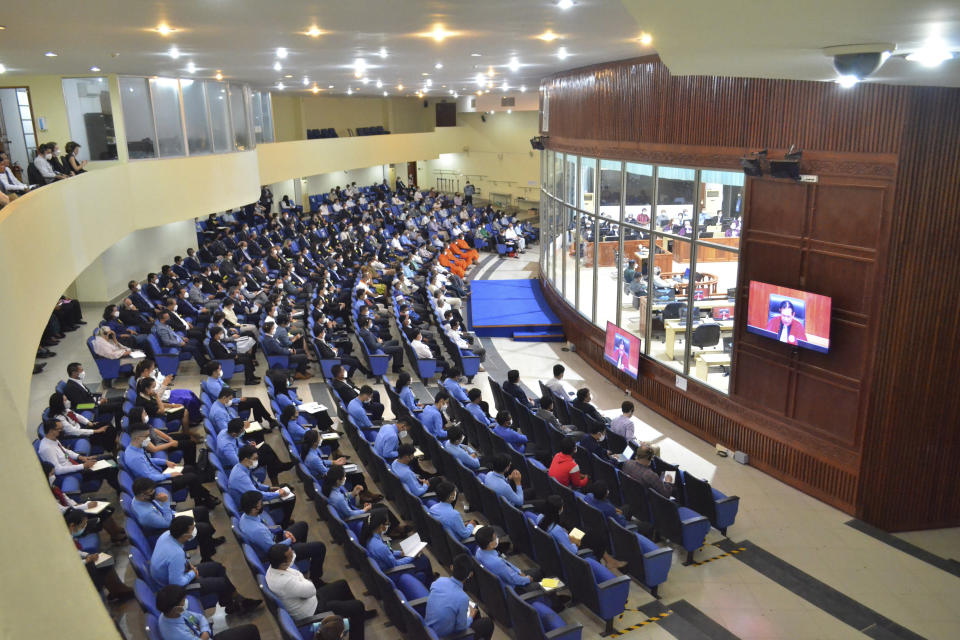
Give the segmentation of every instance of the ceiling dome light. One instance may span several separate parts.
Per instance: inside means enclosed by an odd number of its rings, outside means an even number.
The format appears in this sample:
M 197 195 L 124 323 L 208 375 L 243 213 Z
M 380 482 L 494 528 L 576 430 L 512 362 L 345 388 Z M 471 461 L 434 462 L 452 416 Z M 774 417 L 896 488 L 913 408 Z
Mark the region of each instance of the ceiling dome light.
M 283 59 L 287 57 L 288 53 L 287 49 L 283 47 L 279 47 L 278 49 L 277 47 L 276 54 L 277 58 Z
M 305 86 L 308 86 L 309 84 L 309 78 L 306 76 L 304 76 L 302 80 L 302 84 Z
M 324 33 L 318 26 L 314 25 L 308 28 L 305 34 L 311 37 L 316 38 Z
M 388 91 L 384 90 L 383 92 L 383 96 L 385 97 L 388 96 Z
M 192 74 L 196 72 L 196 68 L 195 64 L 191 60 L 186 66 L 186 68 L 187 72 Z
M 640 44 L 644 46 L 648 46 L 652 44 L 652 35 L 646 32 L 642 32 L 638 38 Z
M 388 53 L 385 47 L 381 47 L 378 53 L 379 57 L 383 59 L 387 58 L 388 57 Z
M 328 89 L 333 89 L 334 87 L 334 85 L 330 84 L 332 85 L 328 85 Z
M 383 84 L 381 80 L 379 78 L 376 83 L 377 88 L 382 88 L 383 86 Z
M 926 67 L 936 67 L 944 62 L 953 58 L 955 54 L 941 41 L 928 41 L 922 48 L 906 56 L 907 61 L 916 62 Z
M 57 57 L 58 55 L 57 53 L 50 51 L 44 53 L 44 55 L 47 57 Z
M 399 91 L 403 91 L 404 87 L 404 85 L 402 84 L 398 84 L 397 86 L 397 90 Z
M 347 92 L 347 95 L 352 95 L 353 91 L 352 88 L 348 88 Z
M 527 89 L 525 85 L 523 85 L 520 87 L 520 91 L 523 93 L 526 92 Z
M 428 87 L 432 87 L 432 79 L 429 79 L 429 78 L 425 80 L 425 86 Z
M 292 74 L 287 74 L 283 76 L 286 79 L 290 79 L 294 77 Z
M 283 82 L 278 82 L 277 85 L 277 89 L 281 91 L 285 90 L 285 86 Z
M 442 23 L 436 23 L 430 31 L 417 34 L 418 36 L 431 38 L 438 43 L 442 43 L 447 38 L 461 35 L 460 32 L 452 31 L 447 30 Z
M 155 28 L 156 32 L 163 36 L 167 36 L 176 31 L 178 29 L 171 27 L 167 23 L 162 23 Z
M 504 81 L 502 85 L 501 90 L 505 92 L 509 90 L 509 85 L 507 81 Z
M 95 66 L 91 67 L 90 66 L 90 71 L 93 72 L 100 72 L 101 70 L 99 67 Z M 0 72 L 2 72 L 1 70 Z
M 551 42 L 559 38 L 560 36 L 550 30 L 548 30 L 541 34 L 535 37 L 546 42 Z
M 218 70 L 215 76 L 216 80 L 220 81 L 223 80 L 223 74 Z
M 562 10 L 568 10 L 574 6 L 573 0 L 559 0 L 557 3 L 557 7 Z
M 482 54 L 477 52 L 470 53 L 471 57 L 481 57 Z
M 435 69 L 439 70 L 443 68 L 443 64 L 441 62 L 437 62 L 434 66 Z
M 370 81 L 368 77 L 364 76 L 365 77 L 361 78 L 361 82 L 365 85 L 367 85 Z
M 560 60 L 564 60 L 570 55 L 565 47 L 560 47 L 557 52 L 557 56 Z
M 512 72 L 518 71 L 520 67 L 519 59 L 515 56 L 511 58 L 508 67 Z
M 320 91 L 319 87 L 316 85 L 315 85 L 311 88 L 311 92 L 314 94 L 318 94 Z
M 282 70 L 282 66 L 280 62 L 276 61 L 273 66 L 273 69 L 278 72 Z
M 354 63 L 354 75 L 356 78 L 360 78 L 364 76 L 367 68 L 367 64 L 363 58 L 357 58 Z
M 0 64 L 0 74 L 2 74 L 6 72 L 6 68 L 1 62 Z
M 168 50 L 168 55 L 173 59 L 177 59 L 180 57 L 180 53 L 177 47 L 173 46 Z
M 851 88 L 860 82 L 860 78 L 855 75 L 841 75 L 836 78 L 835 82 L 844 89 Z
M 477 73 L 475 80 L 475 81 L 477 85 L 482 87 L 484 85 L 486 81 L 484 76 L 483 73 Z

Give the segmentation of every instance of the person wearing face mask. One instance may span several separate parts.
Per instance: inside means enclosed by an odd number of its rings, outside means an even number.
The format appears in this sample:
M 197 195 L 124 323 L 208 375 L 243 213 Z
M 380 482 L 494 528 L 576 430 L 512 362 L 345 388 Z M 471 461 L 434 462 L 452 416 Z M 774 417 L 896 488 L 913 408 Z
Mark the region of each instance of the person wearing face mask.
M 258 452 L 260 464 L 255 475 L 262 480 L 265 471 L 274 485 L 279 485 L 279 474 L 295 467 L 294 461 L 282 462 L 269 444 L 263 442 L 263 433 L 245 436 L 245 428 L 248 423 L 241 418 L 236 417 L 229 420 L 226 427 L 219 431 L 216 438 L 218 455 L 226 470 L 230 471 L 234 465 L 239 463 L 238 455 L 240 448 L 246 445 L 255 446 Z
M 149 430 L 149 436 L 144 442 L 144 449 L 150 454 L 161 452 L 168 452 L 167 457 L 175 462 L 182 462 L 188 466 L 193 466 L 196 461 L 196 447 L 200 443 L 193 439 L 197 436 L 190 434 L 163 431 L 151 425 L 149 417 L 142 407 L 134 406 L 128 413 L 128 424 L 132 427 L 140 425 Z
M 461 370 L 456 365 L 444 370 L 442 377 L 442 386 L 448 393 L 462 405 L 466 405 L 470 402 L 467 391 L 460 382 L 463 375 Z
M 191 584 L 199 584 L 199 595 L 216 594 L 220 605 L 225 607 L 228 615 L 248 612 L 258 607 L 263 601 L 241 596 L 227 576 L 225 568 L 218 562 L 202 562 L 196 566 L 190 563 L 183 545 L 197 535 L 194 519 L 188 516 L 176 516 L 172 520 L 168 530 L 161 534 L 157 541 L 150 559 L 150 573 L 156 583 L 162 587 L 169 585 L 184 587 Z
M 124 451 L 125 470 L 135 478 L 146 477 L 161 485 L 168 486 L 171 492 L 176 492 L 184 488 L 188 489 L 191 497 L 196 504 L 212 508 L 219 504 L 220 500 L 212 495 L 202 484 L 200 478 L 191 467 L 184 466 L 182 471 L 164 471 L 176 467 L 175 463 L 161 458 L 149 458 L 144 448 L 144 442 L 149 438 L 149 429 L 144 425 L 131 425 L 130 434 L 130 443 Z
M 448 440 L 442 444 L 444 449 L 470 470 L 477 471 L 481 466 L 478 454 L 471 448 L 464 444 L 464 434 L 462 429 L 457 426 L 452 426 L 447 430 Z
M 307 543 L 308 523 L 300 521 L 293 523 L 284 529 L 274 523 L 272 519 L 265 513 L 262 498 L 259 492 L 251 491 L 243 494 L 240 507 L 242 513 L 238 521 L 237 529 L 245 541 L 252 546 L 262 559 L 265 559 L 271 547 L 276 543 L 291 547 L 298 559 L 309 561 L 309 578 L 315 583 L 322 584 L 323 567 L 326 551 L 324 543 L 317 541 Z
M 421 582 L 424 587 L 428 589 L 435 575 L 429 559 L 422 552 L 413 558 L 406 557 L 402 551 L 392 549 L 383 536 L 388 534 L 390 523 L 387 513 L 383 511 L 373 511 L 362 527 L 358 538 L 360 543 L 366 550 L 369 556 L 384 573 L 399 567 L 410 569 L 411 575 Z M 402 590 L 404 578 L 405 572 L 389 574 L 394 583 Z
M 117 334 L 111 329 L 105 326 L 101 326 L 91 345 L 92 349 L 96 355 L 102 358 L 119 361 L 120 367 L 134 365 L 144 358 L 146 354 L 142 354 L 138 357 L 132 357 L 132 349 L 122 344 L 118 341 Z
M 499 411 L 496 417 L 496 424 L 491 431 L 501 438 L 516 451 L 522 454 L 526 451 L 528 440 L 526 436 L 520 433 L 513 428 L 513 422 L 511 414 L 507 411 Z
M 467 410 L 479 424 L 491 427 L 496 424 L 495 420 L 488 416 L 483 406 L 482 393 L 480 389 L 476 388 L 471 388 L 467 394 L 469 402 L 464 406 Z
M 134 596 L 134 591 L 123 583 L 112 565 L 101 567 L 96 566 L 101 554 L 85 552 L 81 547 L 79 539 L 87 533 L 88 518 L 84 512 L 77 509 L 68 509 L 63 516 L 75 545 L 87 571 L 98 591 L 105 589 L 108 593 L 108 602 L 121 602 Z
M 461 554 L 454 558 L 451 577 L 438 578 L 431 586 L 424 617 L 424 622 L 438 637 L 443 638 L 471 629 L 476 640 L 490 640 L 495 629 L 492 619 L 483 617 L 462 586 L 473 576 L 473 560 L 465 554 Z
M 98 456 L 87 456 L 81 455 L 67 448 L 59 441 L 63 428 L 60 423 L 55 420 L 45 420 L 43 424 L 44 436 L 38 446 L 38 452 L 40 459 L 53 465 L 57 476 L 73 473 L 82 473 L 82 481 L 105 481 L 119 493 L 120 489 L 117 478 L 118 468 L 112 467 L 96 471 L 91 469 L 97 461 Z
M 240 504 L 244 493 L 251 491 L 256 491 L 260 493 L 266 505 L 271 518 L 285 527 L 290 525 L 296 498 L 291 489 L 285 486 L 269 486 L 260 482 L 254 477 L 253 470 L 259 466 L 259 455 L 256 447 L 248 444 L 241 447 L 238 451 L 238 462 L 231 470 L 228 476 L 227 487 L 236 503 Z
M 113 419 L 116 427 L 120 427 L 120 417 L 122 413 L 123 397 L 109 398 L 105 395 L 93 392 L 84 384 L 85 372 L 83 365 L 78 362 L 71 362 L 67 367 L 68 378 L 64 387 L 64 394 L 70 402 L 74 410 L 86 410 L 90 404 L 89 410 L 93 411 L 97 419 Z
M 64 438 L 85 438 L 93 445 L 106 452 L 115 453 L 117 446 L 117 430 L 109 423 L 110 417 L 102 418 L 98 421 L 92 421 L 80 414 L 73 411 L 71 401 L 59 392 L 54 392 L 50 397 L 48 403 L 48 417 L 60 423 L 63 428 Z
M 160 418 L 168 427 L 174 424 L 180 423 L 180 432 L 189 434 L 190 424 L 190 419 L 183 406 L 175 403 L 163 401 L 162 394 L 158 392 L 158 385 L 152 377 L 141 377 L 136 384 L 136 393 L 135 406 L 143 408 L 150 419 Z
M 168 585 L 157 591 L 155 603 L 157 609 L 161 614 L 157 620 L 157 631 L 161 640 L 260 640 L 261 636 L 256 626 L 251 624 L 230 627 L 214 635 L 209 623 L 202 612 L 195 612 L 187 609 L 186 592 L 184 587 L 177 585 Z
M 613 458 L 608 449 L 606 441 L 606 425 L 593 423 L 589 426 L 588 433 L 581 437 L 578 444 L 582 448 L 592 454 L 596 455 L 602 459 Z
M 458 497 L 457 487 L 451 482 L 445 480 L 438 483 L 435 490 L 439 501 L 429 508 L 428 512 L 441 523 L 446 531 L 456 539 L 463 543 L 473 552 L 477 545 L 469 540 L 479 523 L 474 518 L 465 522 L 454 506 Z
M 42 144 L 37 147 L 37 152 L 33 164 L 39 175 L 40 184 L 49 184 L 52 182 L 68 177 L 55 171 L 51 162 L 53 158 L 53 143 L 46 144 Z
M 373 451 L 388 463 L 390 463 L 398 457 L 398 450 L 401 440 L 407 436 L 407 431 L 409 423 L 409 419 L 405 416 L 401 416 L 396 419 L 396 424 L 386 424 L 380 427 L 373 444 Z
M 112 517 L 115 511 L 112 505 L 95 514 L 88 515 L 88 523 L 86 533 L 97 533 L 101 528 L 108 533 L 113 544 L 120 544 L 127 541 L 127 536 L 122 527 Z M 83 510 L 92 508 L 97 505 L 97 501 L 78 503 L 67 495 L 55 484 L 56 476 L 54 467 L 51 463 L 44 461 L 40 464 L 43 471 L 46 475 L 53 495 L 61 512 L 65 513 L 71 509 Z
M 234 409 L 238 411 L 250 411 L 254 419 L 261 423 L 266 429 L 278 428 L 281 424 L 269 414 L 260 399 L 252 396 L 244 396 L 236 397 L 236 393 L 227 384 L 223 379 L 222 367 L 219 362 L 213 361 L 206 366 L 207 377 L 201 384 L 202 391 L 211 399 L 218 399 L 225 407 Z M 219 417 L 215 422 L 208 410 L 208 416 L 219 431 L 226 425 Z M 231 413 L 230 418 L 238 417 Z M 223 393 L 228 392 L 228 396 Z
M 59 144 L 55 143 L 48 143 L 48 148 L 52 151 L 48 160 L 55 173 L 70 177 L 76 174 L 64 164 L 64 162 L 61 158 Z
M 445 440 L 447 437 L 447 433 L 444 428 L 445 420 L 443 413 L 449 403 L 450 395 L 444 390 L 439 390 L 434 397 L 434 404 L 426 406 L 423 410 L 420 416 L 420 420 L 427 431 L 439 440 Z
M 609 423 L 610 419 L 602 415 L 592 403 L 592 395 L 589 389 L 585 387 L 580 389 L 576 392 L 576 396 L 574 400 L 571 404 L 575 407 L 594 420 L 605 425 Z
M 270 566 L 267 570 L 265 578 L 268 587 L 275 594 L 285 610 L 296 620 L 309 618 L 324 611 L 332 611 L 350 621 L 350 640 L 364 640 L 364 621 L 376 617 L 376 610 L 365 610 L 363 603 L 355 598 L 346 580 L 338 580 L 318 587 L 293 566 L 295 559 L 295 552 L 289 545 L 277 544 L 270 548 L 267 555 Z
M 174 518 L 178 515 L 173 509 L 169 494 L 164 491 L 158 491 L 156 483 L 148 478 L 137 478 L 132 485 L 134 497 L 130 504 L 131 514 L 151 544 L 155 544 L 160 535 L 169 528 Z M 215 537 L 215 530 L 209 521 L 209 512 L 205 507 L 195 506 L 192 510 L 197 532 L 196 539 L 201 558 L 205 562 L 209 561 L 216 552 L 216 547 L 226 542 L 226 537 Z
M 86 160 L 79 161 L 79 154 L 81 145 L 74 141 L 69 141 L 65 146 L 66 155 L 65 166 L 72 174 L 77 175 L 86 172 L 85 167 L 88 161 Z

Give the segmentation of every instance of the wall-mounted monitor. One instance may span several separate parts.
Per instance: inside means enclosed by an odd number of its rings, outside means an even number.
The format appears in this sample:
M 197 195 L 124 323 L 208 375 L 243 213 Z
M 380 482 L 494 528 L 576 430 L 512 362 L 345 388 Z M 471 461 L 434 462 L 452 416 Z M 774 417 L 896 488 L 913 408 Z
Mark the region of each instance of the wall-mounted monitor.
M 641 342 L 639 338 L 608 321 L 607 326 L 604 353 L 604 358 L 619 370 L 624 372 L 634 378 L 638 377 L 638 369 L 641 350 Z
M 823 353 L 828 353 L 830 345 L 830 323 L 832 299 L 826 296 L 752 280 L 749 285 L 747 331 L 759 335 L 794 346 L 809 349 Z

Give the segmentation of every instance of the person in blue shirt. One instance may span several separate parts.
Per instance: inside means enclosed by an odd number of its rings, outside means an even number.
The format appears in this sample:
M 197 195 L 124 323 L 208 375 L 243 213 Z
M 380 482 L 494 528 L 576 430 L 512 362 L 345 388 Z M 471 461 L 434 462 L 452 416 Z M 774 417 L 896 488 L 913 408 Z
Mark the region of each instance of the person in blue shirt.
M 499 436 L 522 455 L 525 451 L 528 440 L 526 436 L 516 431 L 512 427 L 512 415 L 507 411 L 500 411 L 497 415 L 496 420 L 497 424 L 493 428 L 493 432 Z
M 535 568 L 522 571 L 510 562 L 497 551 L 499 539 L 493 527 L 484 525 L 476 530 L 475 538 L 477 547 L 474 555 L 479 564 L 496 576 L 506 585 L 515 589 L 520 594 L 538 587 L 538 582 L 544 577 L 541 569 Z
M 169 494 L 157 491 L 157 483 L 147 478 L 137 478 L 132 485 L 134 497 L 130 504 L 130 510 L 133 518 L 149 541 L 154 544 L 161 534 L 168 529 L 176 514 L 171 503 Z M 209 512 L 205 507 L 197 506 L 192 509 L 197 531 L 196 541 L 203 561 L 209 561 L 216 552 L 216 547 L 226 542 L 225 536 L 215 537 L 215 530 L 209 521 Z
M 488 416 L 481 405 L 482 391 L 477 388 L 472 388 L 468 393 L 468 403 L 464 406 L 470 414 L 482 425 L 490 427 L 496 422 Z
M 195 640 L 199 639 L 216 640 L 260 640 L 261 636 L 256 626 L 252 624 L 233 626 L 213 635 L 210 625 L 202 612 L 195 612 L 187 609 L 186 590 L 182 585 L 167 585 L 159 590 L 156 595 L 156 607 L 161 614 L 157 621 L 158 630 L 161 640 Z
M 257 446 L 260 464 L 254 475 L 261 480 L 268 475 L 274 485 L 280 485 L 279 474 L 295 467 L 294 461 L 282 462 L 270 445 L 266 443 L 257 444 L 256 439 L 257 434 L 246 437 L 244 431 L 249 422 L 240 417 L 231 419 L 226 428 L 218 433 L 216 439 L 216 452 L 228 472 L 239 461 L 238 456 L 239 448 L 247 444 Z
M 444 428 L 444 421 L 443 412 L 449 402 L 450 395 L 444 390 L 439 390 L 435 396 L 433 405 L 429 405 L 424 408 L 420 416 L 420 420 L 427 431 L 439 440 L 443 440 L 447 438 L 447 434 Z
M 408 567 L 415 577 L 427 588 L 435 577 L 429 559 L 422 552 L 413 558 L 406 557 L 402 551 L 392 549 L 388 543 L 383 538 L 387 533 L 390 523 L 388 516 L 383 510 L 374 510 L 362 527 L 358 538 L 360 543 L 367 551 L 368 555 L 384 573 L 397 567 Z M 401 573 L 390 576 L 396 583 L 399 579 Z
M 353 517 L 366 515 L 372 509 L 372 504 L 368 502 L 358 506 L 357 497 L 363 488 L 357 485 L 350 492 L 344 487 L 346 476 L 342 466 L 331 466 L 323 480 L 320 491 L 327 497 L 329 505 L 342 519 L 346 520 Z
M 213 593 L 217 594 L 219 604 L 225 607 L 228 614 L 249 612 L 261 604 L 262 600 L 246 598 L 238 594 L 234 586 L 226 574 L 225 568 L 217 562 L 203 562 L 195 566 L 190 564 L 183 545 L 196 535 L 194 519 L 187 516 L 177 516 L 172 521 L 168 530 L 161 535 L 157 541 L 150 559 L 150 573 L 159 586 L 175 585 L 181 587 L 196 583 L 200 585 L 199 595 L 203 595 Z
M 475 451 L 464 444 L 464 434 L 462 429 L 457 426 L 451 426 L 447 431 L 448 439 L 443 444 L 443 448 L 466 467 L 471 470 L 476 471 L 481 467 L 478 456 Z
M 309 560 L 309 572 L 311 580 L 315 582 L 321 578 L 326 551 L 325 545 L 319 541 L 307 542 L 308 524 L 302 521 L 294 522 L 285 529 L 276 525 L 264 512 L 264 507 L 261 495 L 258 491 L 250 491 L 243 494 L 240 505 L 242 513 L 238 521 L 238 529 L 244 538 L 257 552 L 263 560 L 274 544 L 284 544 L 292 547 L 297 557 L 302 560 Z
M 558 544 L 572 553 L 577 554 L 579 548 L 591 549 L 595 556 L 602 558 L 603 565 L 593 558 L 586 558 L 598 583 L 609 578 L 608 572 L 604 570 L 604 564 L 609 570 L 622 568 L 627 563 L 618 561 L 610 554 L 607 548 L 607 532 L 592 529 L 587 531 L 579 542 L 575 541 L 565 529 L 559 524 L 564 505 L 560 496 L 550 495 L 545 500 L 542 507 L 542 514 L 536 520 L 536 526 L 550 535 Z
M 373 451 L 388 463 L 396 459 L 398 455 L 398 449 L 401 439 L 407 436 L 408 420 L 405 416 L 397 417 L 396 424 L 391 424 L 383 425 L 378 431 L 373 444 Z
M 463 374 L 457 366 L 452 366 L 448 369 L 444 370 L 442 384 L 443 388 L 455 399 L 463 405 L 468 404 L 469 400 L 467 390 L 460 384 L 459 379 Z
M 441 523 L 446 531 L 459 541 L 465 542 L 472 536 L 474 529 L 479 523 L 474 519 L 464 522 L 461 515 L 453 506 L 456 502 L 458 495 L 457 488 L 453 483 L 446 481 L 438 482 L 435 490 L 439 501 L 428 509 L 429 513 Z M 476 546 L 473 542 L 466 545 L 473 551 Z
M 620 525 L 626 527 L 629 523 L 623 512 L 608 501 L 609 489 L 605 482 L 599 480 L 592 483 L 587 490 L 590 492 L 581 495 L 585 503 L 595 508 L 601 512 L 605 518 L 612 518 Z
M 418 402 L 410 386 L 411 378 L 410 374 L 406 372 L 399 373 L 395 387 L 395 390 L 399 397 L 401 403 L 413 414 L 419 413 L 423 410 L 423 406 Z
M 124 466 L 134 479 L 141 477 L 147 477 L 159 484 L 164 484 L 172 493 L 186 488 L 196 504 L 212 508 L 219 504 L 220 500 L 213 496 L 202 484 L 198 475 L 194 473 L 190 467 L 184 467 L 183 472 L 171 472 L 164 475 L 163 470 L 178 466 L 165 459 L 148 457 L 143 445 L 149 436 L 149 428 L 143 424 L 130 426 L 130 442 L 124 451 Z
M 516 369 L 508 371 L 507 379 L 502 385 L 502 390 L 515 398 L 526 408 L 531 409 L 535 407 L 538 402 L 537 400 L 528 398 L 526 394 L 519 385 L 520 377 L 520 372 Z
M 524 495 L 522 485 L 522 477 L 520 471 L 515 469 L 507 475 L 512 463 L 510 457 L 502 452 L 491 457 L 489 463 L 491 470 L 485 475 L 482 483 L 513 506 L 520 509 L 524 503 Z
M 317 480 L 322 480 L 328 472 L 331 464 L 344 464 L 347 459 L 342 457 L 328 461 L 323 459 L 320 447 L 320 440 L 319 433 L 314 430 L 310 430 L 304 436 L 303 442 L 301 444 L 301 457 L 303 464 L 313 476 Z
M 440 638 L 459 633 L 471 627 L 477 640 L 489 640 L 494 632 L 494 625 L 491 619 L 483 618 L 475 605 L 471 606 L 470 599 L 463 589 L 463 585 L 473 574 L 473 560 L 465 554 L 461 554 L 454 558 L 452 577 L 437 578 L 431 586 L 427 601 L 424 621 Z
M 239 411 L 251 411 L 254 419 L 263 424 L 264 428 L 274 428 L 280 425 L 268 412 L 259 398 L 242 396 L 233 398 L 232 405 Z M 212 400 L 219 398 L 222 390 L 230 388 L 222 378 L 222 367 L 218 361 L 210 361 L 204 369 L 208 376 L 201 382 L 201 390 Z M 235 395 L 232 389 L 231 394 Z
M 243 494 L 249 491 L 259 491 L 266 503 L 276 502 L 270 506 L 269 511 L 274 520 L 286 526 L 290 523 L 296 497 L 291 497 L 292 491 L 284 486 L 267 486 L 258 481 L 253 475 L 253 470 L 257 468 L 259 463 L 259 456 L 256 447 L 252 445 L 244 445 L 238 451 L 238 464 L 234 465 L 229 474 L 227 485 L 233 499 L 239 506 Z
M 288 433 L 296 445 L 303 441 L 304 434 L 313 427 L 305 419 L 301 418 L 296 404 L 290 403 L 282 410 L 279 422 L 286 428 Z
M 374 430 L 374 424 L 366 412 L 364 403 L 369 402 L 373 395 L 373 389 L 368 385 L 363 385 L 359 390 L 358 396 L 349 401 L 347 406 L 347 410 L 350 420 L 357 428 L 361 430 L 367 440 L 372 442 L 375 437 Z
M 398 451 L 398 458 L 391 463 L 390 468 L 393 474 L 406 488 L 412 495 L 422 498 L 428 491 L 428 482 L 417 475 L 411 468 L 411 464 L 414 458 L 415 448 L 412 444 L 400 444 Z M 423 501 L 429 506 L 436 502 L 431 498 Z

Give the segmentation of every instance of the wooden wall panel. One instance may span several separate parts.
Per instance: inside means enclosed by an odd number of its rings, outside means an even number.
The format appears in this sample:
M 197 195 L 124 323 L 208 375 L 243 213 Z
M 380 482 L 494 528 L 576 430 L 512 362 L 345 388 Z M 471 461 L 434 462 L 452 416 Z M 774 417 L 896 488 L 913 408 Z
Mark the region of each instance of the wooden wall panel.
M 745 78 L 673 77 L 655 56 L 572 70 L 543 80 L 541 90 L 550 93 L 549 149 L 657 164 L 735 169 L 742 154 L 767 147 L 775 158 L 793 143 L 804 150 L 801 172 L 820 176 L 817 185 L 803 185 L 769 179 L 749 179 L 745 195 L 745 227 L 741 245 L 740 304 L 745 304 L 745 281 L 752 279 L 819 292 L 834 298 L 832 353 L 780 351 L 786 347 L 744 332 L 745 314 L 738 318 L 730 398 L 693 384 L 682 394 L 672 386 L 673 371 L 644 359 L 642 377 L 631 387 L 646 403 L 708 440 L 742 444 L 761 468 L 876 525 L 892 530 L 960 524 L 960 489 L 953 470 L 960 453 L 960 395 L 953 390 L 960 375 L 960 273 L 958 269 L 960 186 L 960 90 L 867 84 L 846 91 L 830 83 Z M 602 369 L 602 334 L 575 314 L 562 316 L 568 334 L 587 360 Z M 751 397 L 747 389 L 761 389 L 766 398 Z M 619 386 L 630 381 L 609 372 Z

